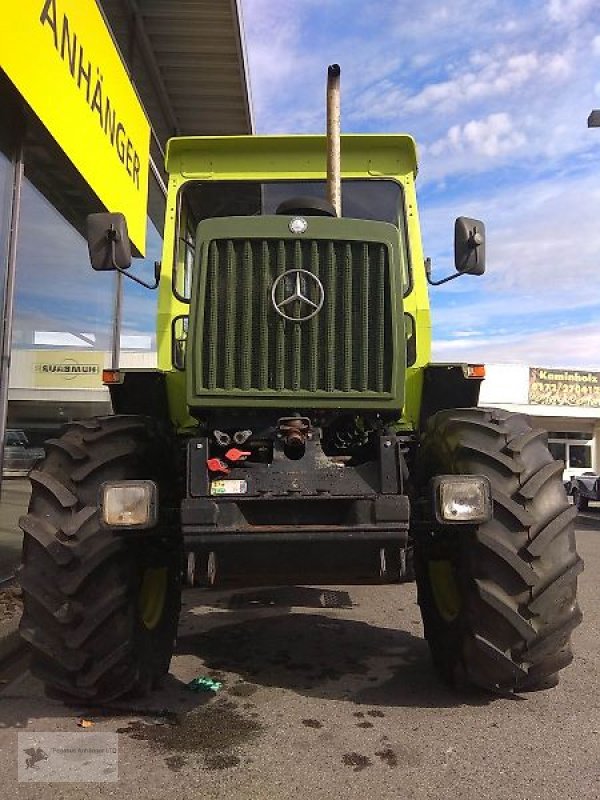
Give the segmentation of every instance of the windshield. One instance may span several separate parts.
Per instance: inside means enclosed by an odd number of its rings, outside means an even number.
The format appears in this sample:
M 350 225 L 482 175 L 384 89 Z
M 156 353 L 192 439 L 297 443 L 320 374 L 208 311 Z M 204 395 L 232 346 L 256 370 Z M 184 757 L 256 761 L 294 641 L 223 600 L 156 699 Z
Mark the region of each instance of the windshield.
M 326 198 L 326 180 L 310 181 L 212 181 L 208 182 L 192 181 L 185 185 L 180 196 L 178 227 L 174 260 L 173 287 L 176 296 L 187 301 L 189 297 L 195 245 L 195 231 L 199 222 L 209 218 L 233 216 L 252 216 L 264 214 L 275 214 L 278 206 L 284 201 L 296 197 Z M 342 183 L 342 217 L 388 222 L 395 225 L 404 233 L 404 222 L 401 185 L 389 179 L 344 179 Z M 404 258 L 403 265 L 406 272 L 403 278 L 405 288 L 409 288 L 408 258 Z
M 326 199 L 326 181 L 235 182 L 192 182 L 185 187 L 184 196 L 197 223 L 203 219 L 226 216 L 244 216 L 275 213 L 280 203 L 296 196 L 305 196 Z M 342 216 L 361 219 L 383 221 L 398 225 L 401 202 L 401 186 L 393 180 L 349 179 L 342 181 Z

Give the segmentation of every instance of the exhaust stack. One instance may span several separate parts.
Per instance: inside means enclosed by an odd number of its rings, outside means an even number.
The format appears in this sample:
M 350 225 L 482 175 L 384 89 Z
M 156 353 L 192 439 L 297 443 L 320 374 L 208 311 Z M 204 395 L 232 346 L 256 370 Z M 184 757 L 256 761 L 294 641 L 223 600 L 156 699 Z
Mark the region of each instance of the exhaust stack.
M 327 95 L 327 199 L 335 209 L 337 216 L 341 216 L 341 179 L 340 156 L 340 67 L 337 63 L 328 66 Z

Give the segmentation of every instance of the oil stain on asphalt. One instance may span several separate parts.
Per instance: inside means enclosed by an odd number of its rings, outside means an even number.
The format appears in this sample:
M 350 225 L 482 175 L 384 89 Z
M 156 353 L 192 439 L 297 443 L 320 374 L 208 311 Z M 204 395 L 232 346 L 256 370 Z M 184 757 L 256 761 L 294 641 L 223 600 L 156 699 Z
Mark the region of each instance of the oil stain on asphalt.
M 367 756 L 354 752 L 343 754 L 342 763 L 345 765 L 353 768 L 353 771 L 358 772 L 372 765 L 371 761 Z
M 253 742 L 263 730 L 263 726 L 254 719 L 239 713 L 235 704 L 225 700 L 219 700 L 185 715 L 171 717 L 158 724 L 150 724 L 140 721 L 131 722 L 127 727 L 118 729 L 117 733 L 128 734 L 131 738 L 148 742 L 151 747 L 169 754 L 165 762 L 170 769 L 177 771 L 186 763 L 185 754 L 201 754 L 204 759 L 204 768 L 208 770 L 221 770 L 236 766 L 241 762 L 235 751 L 242 745 Z
M 315 729 L 319 729 L 323 727 L 323 723 L 318 720 L 308 718 L 310 719 L 303 719 L 302 724 L 307 727 Z

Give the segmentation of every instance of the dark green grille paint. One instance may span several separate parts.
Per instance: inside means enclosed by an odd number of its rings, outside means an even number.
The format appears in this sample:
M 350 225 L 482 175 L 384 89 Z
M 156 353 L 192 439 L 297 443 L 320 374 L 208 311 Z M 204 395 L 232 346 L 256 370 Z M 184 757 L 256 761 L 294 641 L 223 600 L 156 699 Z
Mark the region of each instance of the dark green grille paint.
M 341 361 L 342 373 L 340 382 L 343 391 L 349 391 L 354 388 L 359 389 L 358 385 L 353 386 L 353 315 L 343 312 L 342 317 L 343 333 L 343 357 Z M 353 308 L 353 275 L 354 271 L 352 247 L 348 242 L 344 249 L 344 278 L 342 286 L 343 298 L 343 303 L 342 310 Z
M 214 240 L 209 245 L 200 332 L 203 342 L 199 389 L 211 391 L 273 391 L 350 393 L 363 392 L 391 392 L 393 345 L 389 275 L 389 252 L 387 243 L 304 239 L 238 238 Z M 325 299 L 322 310 L 310 320 L 299 322 L 284 321 L 272 306 L 271 289 L 276 277 L 291 269 L 304 269 L 319 277 L 324 285 Z M 281 281 L 275 299 L 280 303 L 286 295 Z
M 253 304 L 254 294 L 253 271 L 254 258 L 253 249 L 249 241 L 244 243 L 243 250 L 241 284 L 242 289 L 241 304 L 241 338 L 239 350 L 240 355 L 239 372 L 241 389 L 246 390 L 250 389 L 252 380 L 251 359 L 251 351 L 253 344 Z
M 275 350 L 274 379 L 273 384 L 275 389 L 282 391 L 285 387 L 285 322 L 280 316 L 275 314 L 275 318 L 273 323 L 275 330 Z M 286 242 L 282 240 L 277 244 L 277 265 L 276 276 L 286 271 Z M 267 297 L 263 297 L 262 308 L 262 313 L 267 321 L 267 324 L 270 328 L 272 306 L 268 294 Z M 280 284 L 276 296 L 276 300 L 279 304 L 283 299 L 283 288 Z M 271 248 L 267 240 L 263 243 L 267 248 Z M 274 282 L 275 274 L 271 278 L 271 284 Z
M 319 373 L 319 320 L 317 315 L 307 322 L 308 332 L 308 389 L 311 391 L 316 391 L 318 387 Z M 320 278 L 320 264 L 319 247 L 314 240 L 311 244 L 310 258 L 311 270 L 315 276 Z
M 269 377 L 269 368 L 270 358 L 272 351 L 269 340 L 269 328 L 267 315 L 258 308 L 258 314 L 259 334 L 258 345 L 259 351 L 262 355 L 259 363 L 258 372 L 258 381 L 259 385 L 268 385 Z M 261 252 L 258 267 L 260 274 L 260 297 L 270 296 L 272 277 L 271 279 L 272 262 L 271 250 L 266 241 L 262 241 Z
M 240 338 L 236 329 L 237 318 L 236 311 L 237 299 L 239 292 L 238 282 L 239 274 L 234 244 L 231 240 L 225 244 L 225 253 L 216 245 L 221 256 L 225 261 L 225 286 L 230 288 L 227 292 L 222 292 L 217 289 L 216 296 L 216 303 L 222 297 L 224 301 L 226 310 L 225 315 L 225 327 L 224 346 L 222 350 L 222 356 L 224 368 L 222 383 L 217 382 L 217 386 L 222 386 L 226 391 L 238 386 L 235 375 L 236 353 L 240 345 Z M 219 328 L 211 332 L 207 338 L 221 338 Z M 220 264 L 218 268 L 219 278 L 222 271 Z M 214 365 L 208 365 L 208 374 Z
M 335 350 L 336 312 L 337 307 L 336 300 L 336 277 L 337 265 L 335 248 L 333 242 L 329 242 L 326 247 L 327 257 L 327 269 L 326 284 L 328 288 L 325 297 L 324 305 L 325 313 L 325 352 L 329 353 Z M 325 390 L 330 392 L 334 391 L 335 385 L 335 363 L 329 363 L 325 369 L 324 382 L 324 386 Z
M 369 353 L 369 339 L 370 335 L 369 316 L 370 283 L 369 254 L 369 248 L 365 243 L 362 247 L 362 267 L 360 275 L 361 280 L 360 303 L 360 324 L 361 328 L 364 333 L 361 343 L 360 351 L 358 355 L 359 359 L 358 372 L 358 387 L 360 391 L 366 391 L 368 387 Z
M 218 325 L 218 300 L 217 296 L 218 276 L 218 249 L 215 242 L 211 242 L 209 252 L 209 261 L 207 287 L 208 305 L 208 324 L 210 330 L 216 330 Z M 219 343 L 219 339 L 214 336 L 207 340 L 208 347 L 207 370 L 207 388 L 214 390 L 217 386 L 217 364 Z
M 374 367 L 374 391 L 384 391 L 386 383 L 385 335 L 381 325 L 374 325 L 370 341 L 372 345 L 372 356 Z M 379 319 L 384 313 L 386 302 L 386 280 L 387 262 L 386 255 L 381 248 L 376 258 L 376 269 L 374 269 L 375 283 L 375 299 L 374 318 Z

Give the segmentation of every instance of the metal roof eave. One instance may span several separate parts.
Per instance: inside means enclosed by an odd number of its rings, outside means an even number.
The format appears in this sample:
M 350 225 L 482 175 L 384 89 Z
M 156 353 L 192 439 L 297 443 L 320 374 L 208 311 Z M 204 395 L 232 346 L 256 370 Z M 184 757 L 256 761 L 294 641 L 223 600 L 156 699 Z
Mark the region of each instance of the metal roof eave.
M 248 72 L 240 4 L 237 0 L 215 4 L 213 0 L 179 0 L 172 2 L 159 0 L 98 0 L 107 19 L 151 121 L 152 126 L 162 147 L 169 136 L 199 134 L 247 134 L 253 132 L 253 125 Z

